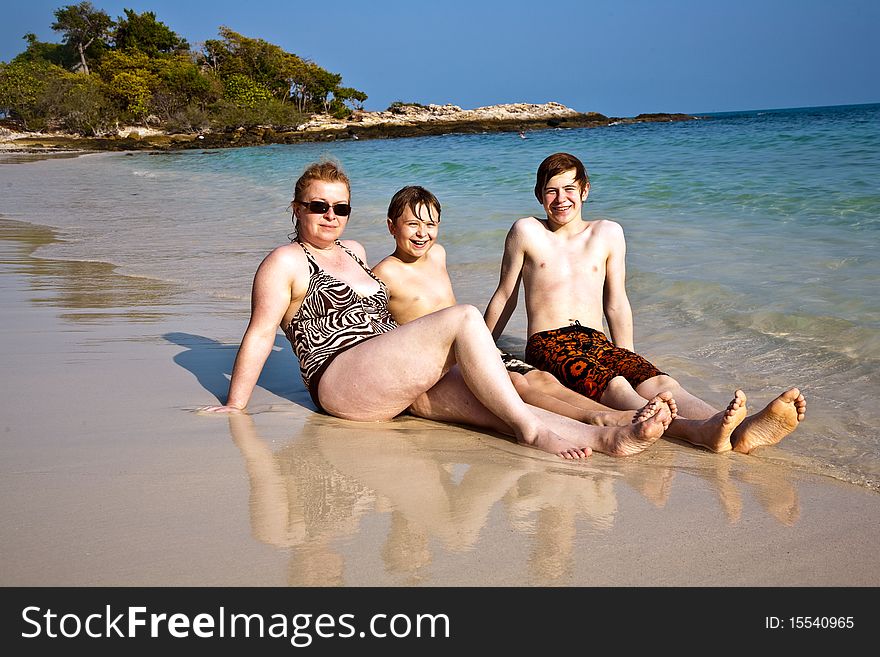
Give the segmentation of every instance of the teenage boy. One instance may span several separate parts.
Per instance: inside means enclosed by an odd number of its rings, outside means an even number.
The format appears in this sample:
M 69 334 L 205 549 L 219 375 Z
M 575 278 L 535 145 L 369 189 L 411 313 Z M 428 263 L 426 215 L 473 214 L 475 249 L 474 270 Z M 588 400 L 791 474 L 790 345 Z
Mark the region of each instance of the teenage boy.
M 737 451 L 745 454 L 760 446 L 775 444 L 795 429 L 806 413 L 806 400 L 796 387 L 785 391 L 757 413 L 747 417 L 745 393 L 737 389 L 726 409 L 719 411 L 684 389 L 677 381 L 634 352 L 632 311 L 625 289 L 625 238 L 620 224 L 606 219 L 584 219 L 581 212 L 591 190 L 588 175 L 581 160 L 567 153 L 557 153 L 546 158 L 539 167 L 534 191 L 548 218 L 525 217 L 514 222 L 506 237 L 499 284 L 487 307 L 484 317 L 496 340 L 500 337 L 517 303 L 520 281 L 525 287 L 528 338 L 525 355 L 526 362 L 553 374 L 563 385 L 612 408 L 635 409 L 662 390 L 671 392 L 679 410 L 666 433 L 715 452 Z M 603 332 L 603 315 L 608 327 L 609 337 Z

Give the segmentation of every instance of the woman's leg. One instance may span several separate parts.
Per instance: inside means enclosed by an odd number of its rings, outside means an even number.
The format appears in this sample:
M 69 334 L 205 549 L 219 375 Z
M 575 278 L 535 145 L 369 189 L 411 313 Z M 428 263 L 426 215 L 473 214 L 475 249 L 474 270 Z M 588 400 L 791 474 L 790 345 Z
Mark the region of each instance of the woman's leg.
M 519 442 L 568 458 L 579 458 L 585 455 L 583 450 L 556 434 L 541 422 L 517 394 L 500 359 L 493 339 L 479 311 L 474 306 L 459 305 L 424 316 L 338 354 L 321 377 L 318 392 L 321 404 L 329 414 L 352 420 L 369 421 L 388 420 L 406 409 L 421 395 L 432 388 L 454 364 L 458 362 L 465 385 L 486 409 L 510 429 Z

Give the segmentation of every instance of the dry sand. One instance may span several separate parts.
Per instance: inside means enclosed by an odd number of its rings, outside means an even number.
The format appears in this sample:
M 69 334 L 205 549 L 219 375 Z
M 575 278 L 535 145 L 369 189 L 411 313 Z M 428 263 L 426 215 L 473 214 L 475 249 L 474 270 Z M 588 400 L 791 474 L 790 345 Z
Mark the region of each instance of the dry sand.
M 880 496 L 866 489 L 799 472 L 760 456 L 714 455 L 664 440 L 640 456 L 618 459 L 596 454 L 586 463 L 567 463 L 496 436 L 409 418 L 378 425 L 357 425 L 314 413 L 293 357 L 281 334 L 246 415 L 226 417 L 193 412 L 225 395 L 227 379 L 249 311 L 244 303 L 200 298 L 166 284 L 115 275 L 109 265 L 34 259 L 30 253 L 46 232 L 0 218 L 0 302 L 3 312 L 2 464 L 0 468 L 1 586 L 275 586 L 298 585 L 391 586 L 877 586 L 880 582 Z

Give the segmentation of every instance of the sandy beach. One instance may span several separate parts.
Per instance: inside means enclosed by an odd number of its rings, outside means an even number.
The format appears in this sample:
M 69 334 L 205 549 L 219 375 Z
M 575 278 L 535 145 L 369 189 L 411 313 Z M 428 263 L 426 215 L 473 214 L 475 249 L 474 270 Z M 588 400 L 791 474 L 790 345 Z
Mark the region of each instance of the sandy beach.
M 0 535 L 3 586 L 871 586 L 880 585 L 880 505 L 875 491 L 792 469 L 763 456 L 713 455 L 665 440 L 639 456 L 618 460 L 598 454 L 585 463 L 567 463 L 493 435 L 409 418 L 379 425 L 358 425 L 314 413 L 290 349 L 280 334 L 246 416 L 202 416 L 194 410 L 222 398 L 248 311 L 245 301 L 209 299 L 172 284 L 118 275 L 109 264 L 34 258 L 33 249 L 53 238 L 50 229 L 0 218 L 0 305 L 4 310 L 2 353 L 4 375 Z

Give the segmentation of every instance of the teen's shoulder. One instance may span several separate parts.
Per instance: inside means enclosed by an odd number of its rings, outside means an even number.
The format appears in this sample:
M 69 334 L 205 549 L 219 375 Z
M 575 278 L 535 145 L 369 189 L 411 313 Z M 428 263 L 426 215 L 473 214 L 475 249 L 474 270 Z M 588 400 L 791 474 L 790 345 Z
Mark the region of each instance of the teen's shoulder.
M 598 219 L 593 221 L 594 230 L 610 237 L 618 237 L 622 238 L 624 234 L 623 228 L 621 224 L 613 220 L 607 219 Z
M 402 264 L 398 258 L 392 254 L 387 256 L 371 267 L 372 271 L 381 277 L 381 273 L 391 273 L 399 269 Z
M 539 219 L 533 216 L 529 216 L 515 220 L 509 231 L 509 234 L 514 235 L 527 235 L 546 231 L 546 222 Z

